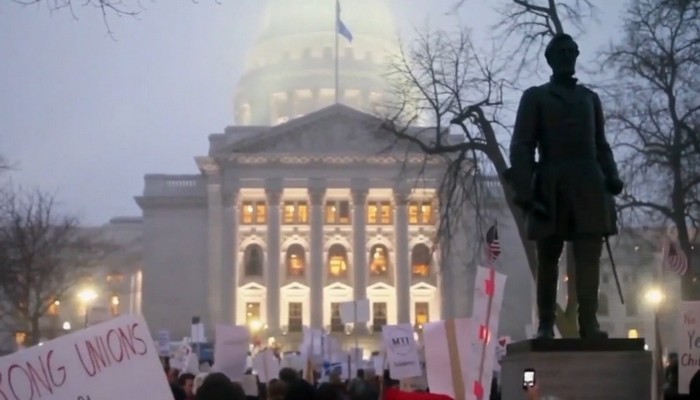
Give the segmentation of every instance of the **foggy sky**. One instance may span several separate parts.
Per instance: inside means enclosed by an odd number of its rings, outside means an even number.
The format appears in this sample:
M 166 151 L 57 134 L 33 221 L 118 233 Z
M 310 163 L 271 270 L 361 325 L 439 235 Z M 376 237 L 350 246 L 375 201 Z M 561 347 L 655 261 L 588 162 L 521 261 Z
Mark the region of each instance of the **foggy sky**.
M 25 7 L 4 1 L 0 5 L 0 153 L 17 167 L 8 178 L 25 188 L 40 188 L 54 193 L 61 203 L 62 210 L 76 214 L 90 225 L 104 224 L 113 216 L 141 215 L 133 199 L 143 188 L 143 175 L 147 173 L 198 173 L 192 157 L 207 154 L 209 134 L 223 132 L 224 127 L 233 123 L 233 92 L 243 68 L 243 61 L 255 38 L 256 24 L 267 1 L 261 0 L 223 0 L 218 5 L 212 0 L 200 0 L 198 5 L 186 1 L 160 0 L 156 2 L 142 2 L 148 7 L 137 17 L 109 18 L 115 39 L 108 37 L 99 11 L 88 8 L 76 8 L 78 21 L 65 11 L 51 14 L 43 7 Z M 454 26 L 459 23 L 473 28 L 478 38 L 486 38 L 489 28 L 499 17 L 488 5 L 495 1 L 474 0 L 457 15 L 445 16 L 454 0 L 392 0 L 402 37 L 408 39 L 415 26 Z M 607 0 L 616 6 L 601 15 L 601 22 L 579 40 L 584 53 L 592 54 L 615 33 L 621 0 Z M 353 21 L 345 21 L 351 31 Z

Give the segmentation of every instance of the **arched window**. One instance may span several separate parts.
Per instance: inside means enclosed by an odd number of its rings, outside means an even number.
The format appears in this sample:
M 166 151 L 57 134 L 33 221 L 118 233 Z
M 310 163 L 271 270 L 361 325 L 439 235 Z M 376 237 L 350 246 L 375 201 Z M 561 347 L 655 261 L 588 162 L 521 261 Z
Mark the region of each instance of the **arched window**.
M 328 253 L 328 272 L 331 277 L 346 277 L 348 270 L 347 250 L 343 245 L 339 244 L 334 244 L 329 248 Z
M 255 244 L 251 244 L 246 247 L 244 254 L 244 270 L 245 276 L 250 277 L 255 277 L 262 276 L 263 266 L 263 250 L 259 245 Z
M 427 245 L 421 243 L 414 246 L 411 252 L 411 269 L 413 277 L 426 277 L 430 275 L 431 265 L 431 252 Z
M 371 275 L 382 276 L 387 274 L 389 269 L 389 253 L 387 247 L 382 244 L 378 244 L 373 246 L 370 250 L 369 257 L 369 267 Z
M 286 261 L 287 275 L 290 276 L 303 277 L 305 273 L 305 249 L 299 244 L 295 243 L 290 245 L 287 249 L 286 256 Z
M 598 314 L 601 316 L 608 316 L 609 314 L 609 307 L 608 298 L 606 294 L 605 293 L 601 293 L 599 294 L 598 307 Z

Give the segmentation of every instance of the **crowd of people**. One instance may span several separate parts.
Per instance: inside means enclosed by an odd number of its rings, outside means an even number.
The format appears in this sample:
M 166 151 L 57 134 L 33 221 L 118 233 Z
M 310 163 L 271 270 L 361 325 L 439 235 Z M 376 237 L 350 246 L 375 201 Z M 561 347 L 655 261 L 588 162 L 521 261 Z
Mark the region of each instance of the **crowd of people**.
M 310 381 L 302 378 L 302 372 L 289 368 L 281 369 L 278 378 L 264 384 L 259 382 L 250 369 L 246 374 L 254 377 L 257 384 L 257 394 L 246 393 L 242 385 L 232 381 L 224 374 L 204 372 L 198 374 L 184 373 L 174 368 L 166 367 L 165 372 L 172 391 L 174 400 L 450 400 L 450 397 L 433 394 L 426 390 L 400 388 L 400 382 L 390 378 L 388 369 L 381 377 L 372 370 L 357 369 L 357 375 L 352 379 L 344 381 L 338 373 L 331 373 L 323 379 L 317 372 Z M 700 373 L 696 374 L 690 382 L 690 395 L 678 395 L 678 360 L 676 354 L 671 354 L 665 371 L 664 400 L 700 399 Z M 536 386 L 524 392 L 524 398 L 531 400 L 554 399 L 541 392 Z M 495 379 L 492 383 L 490 400 L 500 400 L 500 392 Z

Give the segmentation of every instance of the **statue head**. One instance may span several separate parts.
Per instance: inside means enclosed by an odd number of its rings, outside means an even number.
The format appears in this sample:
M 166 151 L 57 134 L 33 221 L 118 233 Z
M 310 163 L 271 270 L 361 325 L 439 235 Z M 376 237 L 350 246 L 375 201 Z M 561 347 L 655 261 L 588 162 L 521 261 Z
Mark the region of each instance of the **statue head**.
M 550 41 L 545 50 L 545 57 L 554 75 L 573 76 L 575 73 L 575 66 L 579 51 L 578 46 L 571 36 L 567 34 L 556 34 Z

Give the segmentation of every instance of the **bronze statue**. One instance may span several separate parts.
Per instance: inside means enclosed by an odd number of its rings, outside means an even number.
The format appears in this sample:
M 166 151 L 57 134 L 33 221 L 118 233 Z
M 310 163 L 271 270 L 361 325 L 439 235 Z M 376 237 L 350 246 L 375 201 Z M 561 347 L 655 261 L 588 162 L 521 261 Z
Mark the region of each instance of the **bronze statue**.
M 607 333 L 601 331 L 597 319 L 600 261 L 603 243 L 603 238 L 617 233 L 617 223 L 613 196 L 620 194 L 623 188 L 611 148 L 605 136 L 601 101 L 595 92 L 579 84 L 574 76 L 576 62 L 579 52 L 577 45 L 570 35 L 559 34 L 552 38 L 545 51 L 545 57 L 553 73 L 549 83 L 527 89 L 522 96 L 517 114 L 510 150 L 511 168 L 506 173 L 515 193 L 515 202 L 527 215 L 528 239 L 536 241 L 538 263 L 537 268 L 537 302 L 539 317 L 538 338 L 554 338 L 558 265 L 565 241 L 572 241 L 575 264 L 579 333 L 582 338 L 607 338 Z M 536 161 L 536 149 L 540 158 Z

